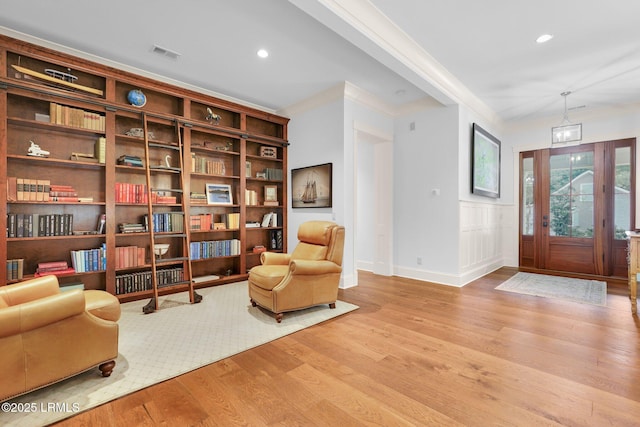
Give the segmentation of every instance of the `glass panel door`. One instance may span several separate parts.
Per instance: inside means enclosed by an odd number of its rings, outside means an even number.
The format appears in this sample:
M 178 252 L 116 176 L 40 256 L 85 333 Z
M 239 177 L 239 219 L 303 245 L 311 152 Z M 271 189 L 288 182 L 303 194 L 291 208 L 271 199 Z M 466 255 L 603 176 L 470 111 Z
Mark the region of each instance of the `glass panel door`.
M 550 224 L 549 236 L 555 236 L 593 238 L 594 204 L 593 191 L 594 177 L 593 152 L 567 153 L 550 156 L 549 189 L 549 203 Z

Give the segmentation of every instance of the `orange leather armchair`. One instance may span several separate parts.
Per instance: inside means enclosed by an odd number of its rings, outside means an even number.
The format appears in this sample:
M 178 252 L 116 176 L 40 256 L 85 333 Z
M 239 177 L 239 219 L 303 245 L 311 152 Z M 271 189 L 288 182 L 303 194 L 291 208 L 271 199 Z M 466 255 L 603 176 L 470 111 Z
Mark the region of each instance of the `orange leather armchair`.
M 268 252 L 261 253 L 261 265 L 252 268 L 249 273 L 248 285 L 251 302 L 254 307 L 258 305 L 276 314 L 276 320 L 280 324 L 284 312 L 297 310 L 321 304 L 329 304 L 330 308 L 335 308 L 341 274 L 345 231 L 344 227 L 328 221 L 311 221 L 302 223 L 298 231 L 298 244 L 291 254 Z
M 79 289 L 61 292 L 56 276 L 48 275 L 18 283 L 0 287 L 0 365 L 3 369 L 0 385 L 0 402 L 67 378 L 99 365 L 103 376 L 109 376 L 115 364 L 114 360 L 118 354 L 118 322 L 120 315 L 120 305 L 116 297 L 104 291 L 91 290 L 83 291 Z

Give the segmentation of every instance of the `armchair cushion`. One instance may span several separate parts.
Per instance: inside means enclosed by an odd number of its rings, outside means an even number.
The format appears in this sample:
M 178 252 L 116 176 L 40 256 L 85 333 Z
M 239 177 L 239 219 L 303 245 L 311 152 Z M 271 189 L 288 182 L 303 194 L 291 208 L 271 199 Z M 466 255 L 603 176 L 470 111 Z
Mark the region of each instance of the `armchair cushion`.
M 282 281 L 289 271 L 289 265 L 265 265 L 260 268 L 252 269 L 251 272 L 253 278 L 256 284 L 262 289 L 271 290 Z

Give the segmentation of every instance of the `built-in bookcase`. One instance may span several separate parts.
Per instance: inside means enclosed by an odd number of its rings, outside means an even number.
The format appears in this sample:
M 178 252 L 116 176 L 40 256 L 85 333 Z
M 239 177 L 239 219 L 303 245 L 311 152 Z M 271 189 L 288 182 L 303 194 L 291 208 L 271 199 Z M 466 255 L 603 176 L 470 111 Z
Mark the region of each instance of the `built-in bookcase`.
M 258 263 L 261 250 L 286 251 L 287 207 L 287 118 L 163 83 L 10 38 L 0 36 L 0 218 L 0 226 L 8 230 L 0 240 L 0 252 L 7 262 L 0 264 L 0 283 L 5 284 L 37 275 L 39 264 L 66 261 L 70 268 L 80 261 L 91 269 L 58 276 L 62 284 L 81 282 L 88 289 L 103 289 L 117 295 L 123 301 L 146 298 L 152 295 L 142 286 L 122 286 L 122 276 L 143 277 L 150 269 L 149 232 L 134 225 L 143 224 L 149 207 L 134 195 L 146 182 L 145 169 L 135 160 L 144 157 L 143 112 L 147 119 L 149 143 L 177 144 L 177 128 L 184 148 L 181 154 L 155 149 L 150 151 L 149 166 L 168 167 L 167 171 L 154 171 L 154 186 L 176 188 L 176 174 L 169 169 L 179 163 L 175 156 L 182 156 L 186 178 L 182 196 L 187 201 L 185 214 L 189 220 L 192 273 L 200 287 L 244 280 L 250 268 Z M 152 209 L 168 222 L 181 207 L 181 203 L 162 200 Z M 146 99 L 142 106 L 133 106 L 127 96 L 136 89 L 142 91 Z M 174 244 L 167 256 L 181 256 L 184 249 Z M 106 261 L 93 260 L 105 255 Z M 15 270 L 20 265 L 20 279 Z

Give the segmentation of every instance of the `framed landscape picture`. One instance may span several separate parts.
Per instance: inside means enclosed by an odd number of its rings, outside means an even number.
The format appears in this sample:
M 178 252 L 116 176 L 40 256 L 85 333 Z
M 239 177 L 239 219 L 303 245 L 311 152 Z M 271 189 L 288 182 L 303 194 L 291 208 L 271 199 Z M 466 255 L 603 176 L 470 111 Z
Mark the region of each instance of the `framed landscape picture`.
M 231 186 L 227 184 L 211 184 L 207 183 L 206 188 L 207 204 L 228 205 L 233 205 L 233 200 Z
M 291 173 L 292 187 L 292 208 L 320 208 L 332 206 L 332 162 L 324 164 L 302 168 L 292 169 Z
M 495 198 L 500 198 L 500 176 L 501 144 L 499 140 L 475 123 L 474 122 L 472 137 L 472 193 L 483 196 Z

